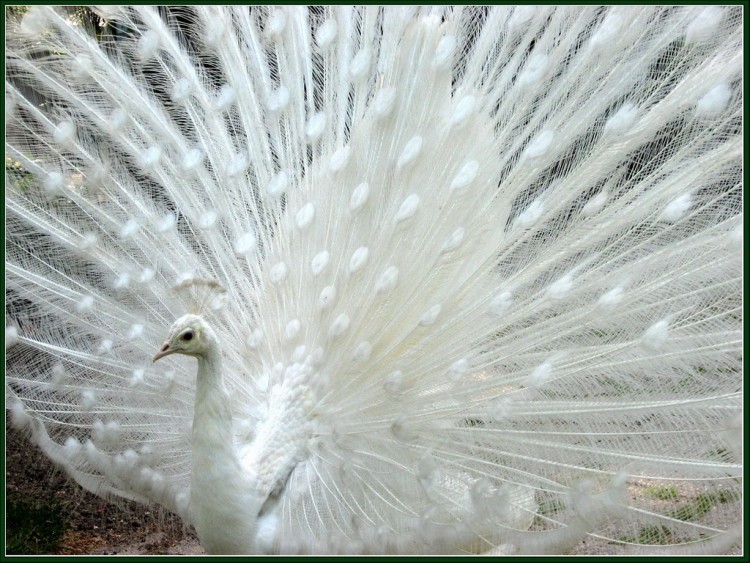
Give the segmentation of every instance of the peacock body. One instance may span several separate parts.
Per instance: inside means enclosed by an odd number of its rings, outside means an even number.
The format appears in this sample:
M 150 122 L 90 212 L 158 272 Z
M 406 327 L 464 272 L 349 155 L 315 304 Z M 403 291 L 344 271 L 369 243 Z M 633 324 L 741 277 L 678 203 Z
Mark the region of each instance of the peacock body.
M 35 7 L 9 24 L 6 57 L 6 398 L 14 420 L 53 461 L 90 492 L 163 506 L 194 526 L 210 553 L 531 553 L 564 552 L 588 536 L 610 539 L 621 552 L 721 552 L 740 541 L 741 460 L 742 40 L 741 9 L 729 7 L 315 7 L 102 7 L 99 38 L 66 11 Z

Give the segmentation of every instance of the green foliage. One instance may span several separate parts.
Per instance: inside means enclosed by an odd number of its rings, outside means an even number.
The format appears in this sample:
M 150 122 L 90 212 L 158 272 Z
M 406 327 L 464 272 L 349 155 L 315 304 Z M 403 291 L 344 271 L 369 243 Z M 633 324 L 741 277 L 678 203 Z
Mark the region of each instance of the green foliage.
M 555 499 L 540 503 L 539 506 L 538 513 L 542 515 L 546 516 L 557 513 L 565 509 L 565 505 L 562 501 Z
M 672 543 L 674 543 L 673 536 L 669 529 L 663 526 L 649 526 L 641 529 L 637 536 L 622 536 L 616 539 L 622 542 L 634 544 L 655 545 L 666 545 Z
M 28 10 L 30 6 L 5 6 L 6 14 L 7 19 L 13 18 L 20 19 Z
M 692 521 L 697 519 L 711 511 L 716 505 L 729 502 L 734 498 L 732 493 L 728 491 L 715 491 L 713 492 L 703 493 L 697 496 L 694 501 L 670 513 L 670 517 L 684 521 Z
M 672 486 L 668 486 L 666 487 L 653 487 L 646 489 L 644 493 L 646 496 L 660 500 L 676 500 L 678 497 L 678 492 L 676 487 Z
M 722 462 L 732 462 L 733 457 L 730 451 L 724 448 L 718 448 L 708 452 L 707 457 L 711 459 Z
M 24 169 L 21 163 L 6 156 L 5 159 L 6 185 L 6 189 L 12 189 L 22 193 L 27 191 L 32 188 L 34 184 L 34 180 L 32 175 Z
M 8 502 L 6 509 L 6 553 L 19 555 L 40 554 L 52 554 L 59 546 L 63 534 L 67 527 L 67 521 L 61 507 L 54 502 L 37 507 L 31 505 L 24 502 Z

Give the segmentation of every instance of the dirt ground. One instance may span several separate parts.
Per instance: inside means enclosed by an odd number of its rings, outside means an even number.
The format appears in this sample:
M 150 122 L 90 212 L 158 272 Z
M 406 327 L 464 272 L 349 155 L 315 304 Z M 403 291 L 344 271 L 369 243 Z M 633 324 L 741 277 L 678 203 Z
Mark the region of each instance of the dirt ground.
M 6 507 L 15 502 L 31 507 L 54 505 L 65 518 L 64 531 L 56 549 L 43 552 L 54 555 L 195 555 L 205 554 L 192 529 L 187 527 L 175 515 L 153 512 L 134 503 L 113 504 L 85 491 L 53 466 L 27 439 L 6 425 Z M 571 553 L 575 555 L 601 555 L 618 553 L 614 545 L 590 538 L 577 546 Z M 738 544 L 727 554 L 742 555 L 742 548 Z
M 56 505 L 64 514 L 67 529 L 63 533 L 59 548 L 47 553 L 58 555 L 79 555 L 88 554 L 111 555 L 204 554 L 192 529 L 186 529 L 178 517 L 168 514 L 159 514 L 140 507 L 134 503 L 124 503 L 120 506 L 110 503 L 84 490 L 58 470 L 24 437 L 6 427 L 6 504 L 20 503 L 33 509 L 45 505 Z

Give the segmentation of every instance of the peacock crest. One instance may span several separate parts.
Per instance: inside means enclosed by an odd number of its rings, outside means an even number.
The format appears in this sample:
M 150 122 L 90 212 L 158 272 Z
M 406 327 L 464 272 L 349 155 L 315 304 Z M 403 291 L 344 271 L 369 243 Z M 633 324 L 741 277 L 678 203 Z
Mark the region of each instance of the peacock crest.
M 217 281 L 213 280 L 192 278 L 184 281 L 173 287 L 173 291 L 184 305 L 186 311 L 190 314 L 209 317 L 214 314 L 222 310 L 227 304 L 228 297 L 227 292 Z

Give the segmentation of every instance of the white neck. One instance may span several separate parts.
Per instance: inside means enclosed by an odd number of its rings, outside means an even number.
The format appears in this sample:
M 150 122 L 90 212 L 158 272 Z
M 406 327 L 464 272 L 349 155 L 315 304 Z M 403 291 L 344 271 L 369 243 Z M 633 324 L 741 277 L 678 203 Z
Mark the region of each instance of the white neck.
M 283 486 L 285 480 L 299 460 L 309 436 L 311 392 L 307 382 L 308 373 L 295 367 L 286 374 L 283 383 L 272 388 L 269 394 L 268 417 L 258 425 L 255 438 L 240 461 L 234 444 L 229 396 L 222 382 L 221 352 L 215 343 L 204 357 L 199 357 L 193 428 L 193 460 L 191 494 L 191 515 L 202 544 L 209 553 L 234 554 L 251 554 L 262 548 L 256 540 L 259 516 L 266 500 Z
M 229 400 L 228 394 L 223 384 L 221 354 L 217 346 L 212 346 L 210 351 L 204 356 L 198 357 L 197 386 L 195 400 L 195 408 L 193 424 L 193 458 L 206 456 L 210 459 L 219 455 L 226 455 L 236 460 L 236 454 L 233 444 L 231 411 L 228 404 Z
M 221 352 L 216 344 L 204 357 L 199 357 L 193 428 L 191 496 L 191 515 L 200 540 L 208 553 L 245 554 L 253 552 L 257 517 L 265 499 L 247 478 L 239 463 L 233 440 L 231 413 L 228 394 L 224 387 L 221 375 Z

